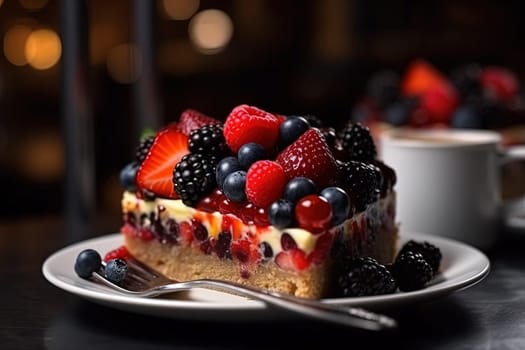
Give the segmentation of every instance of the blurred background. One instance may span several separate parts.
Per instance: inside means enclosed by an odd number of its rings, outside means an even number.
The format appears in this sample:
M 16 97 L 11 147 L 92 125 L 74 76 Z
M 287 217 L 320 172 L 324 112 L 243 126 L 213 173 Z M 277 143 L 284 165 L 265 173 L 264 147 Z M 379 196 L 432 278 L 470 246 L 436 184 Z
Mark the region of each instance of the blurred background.
M 121 189 L 118 178 L 120 169 L 132 159 L 140 130 L 176 120 L 184 109 L 193 108 L 218 119 L 224 119 L 233 107 L 244 102 L 280 114 L 312 114 L 328 125 L 339 126 L 350 120 L 383 121 L 378 112 L 399 99 L 372 101 L 379 84 L 381 92 L 397 88 L 413 62 L 428 64 L 427 68 L 454 84 L 486 67 L 496 67 L 496 92 L 503 91 L 504 109 L 491 104 L 492 121 L 467 126 L 503 128 L 511 135 L 523 125 L 521 84 L 525 78 L 525 5 L 519 0 L 440 1 L 310 0 L 295 1 L 259 0 L 226 0 L 222 1 L 190 0 L 89 0 L 82 5 L 86 31 L 86 75 L 80 83 L 87 88 L 88 118 L 94 129 L 85 132 L 93 144 L 93 201 L 97 217 L 107 220 L 112 228 L 119 228 Z M 2 40 L 0 63 L 0 171 L 1 190 L 0 220 L 12 220 L 32 216 L 60 216 L 66 208 L 66 160 L 69 140 L 66 135 L 69 115 L 63 112 L 64 98 L 63 69 L 65 52 L 63 3 L 57 0 L 0 0 L 0 36 Z M 402 110 L 403 117 L 386 120 L 394 124 L 411 123 L 406 115 L 413 114 L 413 106 Z M 444 125 L 452 119 L 450 113 L 433 125 Z

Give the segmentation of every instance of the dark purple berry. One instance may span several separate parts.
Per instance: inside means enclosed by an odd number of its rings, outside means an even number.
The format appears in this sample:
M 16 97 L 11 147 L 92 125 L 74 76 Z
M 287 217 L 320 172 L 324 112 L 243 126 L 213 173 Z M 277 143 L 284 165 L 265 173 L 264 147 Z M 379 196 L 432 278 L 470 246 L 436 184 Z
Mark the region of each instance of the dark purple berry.
M 401 291 L 412 291 L 422 289 L 432 279 L 434 274 L 432 268 L 419 252 L 406 251 L 397 256 L 392 266 L 392 272 L 398 286 Z
M 123 281 L 127 275 L 127 271 L 128 267 L 126 261 L 120 258 L 116 258 L 109 261 L 105 268 L 105 275 L 108 280 L 114 283 L 119 283 Z
M 132 162 L 128 164 L 120 171 L 120 182 L 123 188 L 128 191 L 135 192 L 137 188 L 136 181 L 136 177 L 139 167 L 139 163 L 135 162 Z
M 85 279 L 91 277 L 92 273 L 98 271 L 101 265 L 101 258 L 100 254 L 96 251 L 92 249 L 85 249 L 79 253 L 76 259 L 74 267 L 76 274 L 80 277 Z
M 310 194 L 316 194 L 317 190 L 315 183 L 311 179 L 304 177 L 295 177 L 288 182 L 285 186 L 283 193 L 283 198 L 295 204 L 298 200 Z
M 344 222 L 349 216 L 351 212 L 351 201 L 349 196 L 344 190 L 339 187 L 328 187 L 323 189 L 319 194 L 326 199 L 330 203 L 332 210 L 332 219 L 331 223 L 333 226 L 338 225 Z
M 380 185 L 378 182 L 377 167 L 371 165 L 366 163 L 355 161 L 350 161 L 343 163 L 338 163 L 339 169 L 338 183 L 351 197 L 357 211 L 360 212 L 366 209 L 366 206 L 377 201 L 380 197 L 381 192 Z
M 230 153 L 223 134 L 223 128 L 222 124 L 207 124 L 191 131 L 188 140 L 188 146 L 191 153 L 199 153 L 208 156 L 213 156 L 220 158 Z
M 381 264 L 375 259 L 371 257 L 361 257 L 350 261 L 342 267 L 339 275 L 337 279 L 335 289 L 337 296 L 342 297 L 372 296 L 377 295 L 390 294 L 395 292 L 397 288 L 396 282 L 391 273 L 385 266 Z
M 154 141 L 155 137 L 155 135 L 151 135 L 141 139 L 139 143 L 136 148 L 136 152 L 135 156 L 136 160 L 140 165 L 143 162 L 149 152 L 150 149 Z
M 408 251 L 420 253 L 423 257 L 429 264 L 432 268 L 434 274 L 438 272 L 441 262 L 442 258 L 442 254 L 440 249 L 436 246 L 426 241 L 420 242 L 414 240 L 410 240 L 405 243 L 401 249 L 398 254 L 400 255 Z
M 198 203 L 201 198 L 211 192 L 216 186 L 216 161 L 215 157 L 205 156 L 199 153 L 188 153 L 174 166 L 173 177 L 174 189 L 183 203 L 189 206 L 193 206 Z
M 263 146 L 259 144 L 255 143 L 247 143 L 240 147 L 237 156 L 239 162 L 242 168 L 245 170 L 249 169 L 250 166 L 257 161 L 266 159 L 266 152 Z
M 305 131 L 309 129 L 310 125 L 308 121 L 303 117 L 298 116 L 294 116 L 287 119 L 280 125 L 279 132 L 279 138 L 281 146 L 285 147 L 289 145 L 299 138 Z
M 361 161 L 371 161 L 376 157 L 377 153 L 374 141 L 370 133 L 369 128 L 359 123 L 349 123 L 343 130 L 341 134 L 342 145 L 350 160 L 351 159 Z
M 282 234 L 281 239 L 281 243 L 282 249 L 286 251 L 289 250 L 297 248 L 297 244 L 293 238 L 290 234 L 285 232 L 285 233 Z
M 288 200 L 284 199 L 278 199 L 277 201 L 273 202 L 270 206 L 268 210 L 268 217 L 271 224 L 278 229 L 282 229 L 287 227 L 291 227 L 294 222 L 294 204 Z
M 229 156 L 221 159 L 217 165 L 216 170 L 216 181 L 218 186 L 222 191 L 224 181 L 227 176 L 232 173 L 239 170 L 243 170 L 237 158 L 238 157 Z
M 223 183 L 223 192 L 227 198 L 235 202 L 244 202 L 246 199 L 245 186 L 246 188 L 246 171 L 242 170 L 239 170 L 227 175 Z

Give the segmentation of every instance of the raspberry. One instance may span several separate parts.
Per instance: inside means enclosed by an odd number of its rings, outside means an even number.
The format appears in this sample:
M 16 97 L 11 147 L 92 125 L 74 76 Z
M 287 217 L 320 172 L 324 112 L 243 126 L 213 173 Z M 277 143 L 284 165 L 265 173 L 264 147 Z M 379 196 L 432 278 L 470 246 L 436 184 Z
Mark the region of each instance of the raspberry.
M 515 98 L 519 91 L 519 83 L 514 73 L 503 67 L 495 66 L 491 66 L 483 69 L 480 75 L 479 80 L 482 86 L 495 100 L 503 102 L 508 102 Z
M 279 154 L 276 160 L 283 168 L 289 179 L 301 176 L 309 178 L 320 188 L 324 187 L 330 184 L 331 178 L 337 171 L 337 164 L 335 159 L 320 130 L 315 128 L 310 128 L 295 141 L 281 152 Z
M 251 142 L 257 143 L 261 145 L 266 149 L 270 149 L 275 145 L 279 135 L 279 127 L 281 123 L 279 119 L 270 113 L 253 106 L 244 105 L 237 106 L 233 109 L 227 118 L 224 125 L 224 136 L 228 145 L 234 153 L 237 153 L 240 147 L 245 144 Z
M 106 262 L 108 262 L 113 259 L 119 258 L 125 260 L 126 260 L 132 256 L 124 245 L 110 251 L 106 253 L 103 260 Z
M 342 271 L 337 279 L 335 289 L 337 296 L 342 297 L 371 296 L 376 295 L 390 294 L 395 292 L 397 288 L 396 283 L 391 273 L 387 268 L 372 257 L 363 257 L 351 260 L 348 264 L 342 267 Z
M 281 165 L 277 162 L 266 160 L 262 160 L 254 163 L 249 169 L 246 176 L 246 195 L 248 200 L 257 206 L 265 208 L 268 206 L 274 201 L 280 198 L 287 181 L 286 175 Z

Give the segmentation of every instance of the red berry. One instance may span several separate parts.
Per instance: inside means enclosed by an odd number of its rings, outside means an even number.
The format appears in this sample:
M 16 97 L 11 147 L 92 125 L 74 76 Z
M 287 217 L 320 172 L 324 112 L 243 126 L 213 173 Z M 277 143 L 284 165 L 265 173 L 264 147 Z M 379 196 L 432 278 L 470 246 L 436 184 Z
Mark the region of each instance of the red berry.
M 183 156 L 189 153 L 188 144 L 188 136 L 172 128 L 166 128 L 157 134 L 147 155 L 140 167 L 137 173 L 137 183 L 139 187 L 146 189 L 160 196 L 168 198 L 179 198 L 173 186 L 173 169 Z
M 328 201 L 323 197 L 316 195 L 308 195 L 299 200 L 296 205 L 295 210 L 296 219 L 299 224 L 299 226 L 314 233 L 321 233 L 329 228 L 332 217 L 332 210 Z
M 178 122 L 171 125 L 177 130 L 183 133 L 188 136 L 191 131 L 199 128 L 207 124 L 217 124 L 221 122 L 214 118 L 208 116 L 196 110 L 192 109 L 187 109 L 182 112 Z
M 280 120 L 272 114 L 256 107 L 245 105 L 239 105 L 233 109 L 225 121 L 223 131 L 226 142 L 233 152 L 237 153 L 240 147 L 245 144 L 251 142 L 258 143 L 266 149 L 272 148 L 278 139 Z
M 420 104 L 421 108 L 428 112 L 430 122 L 435 123 L 445 123 L 447 125 L 459 101 L 459 97 L 457 92 L 453 86 L 447 83 L 443 83 L 441 84 L 437 84 L 429 88 L 421 97 Z
M 104 261 L 107 262 L 113 259 L 119 258 L 125 260 L 126 260 L 131 257 L 132 257 L 128 250 L 127 250 L 126 246 L 121 246 L 108 252 L 104 257 Z
M 480 78 L 480 83 L 487 92 L 494 98 L 499 101 L 506 102 L 510 101 L 517 95 L 519 88 L 518 78 L 508 69 L 501 67 L 485 67 L 481 73 Z
M 310 265 L 310 261 L 304 251 L 303 251 L 299 249 L 292 249 L 290 252 L 291 258 L 294 266 L 297 270 L 301 271 L 305 269 Z
M 180 235 L 182 240 L 185 244 L 189 244 L 193 239 L 193 227 L 191 223 L 185 221 L 180 223 Z
M 321 188 L 330 184 L 331 180 L 337 169 L 337 164 L 335 159 L 320 130 L 315 128 L 311 128 L 304 133 L 294 142 L 282 151 L 278 156 L 276 160 L 283 168 L 289 179 L 296 177 L 303 176 L 312 180 L 315 184 Z
M 246 194 L 248 201 L 260 207 L 265 208 L 271 204 L 274 201 L 280 198 L 287 181 L 287 177 L 281 165 L 275 161 L 265 160 L 260 160 L 251 165 L 247 172 L 246 179 Z
M 214 191 L 209 195 L 205 197 L 200 200 L 196 207 L 199 210 L 207 212 L 214 212 L 219 210 L 219 203 L 222 201 L 226 199 L 225 195 L 218 189 Z

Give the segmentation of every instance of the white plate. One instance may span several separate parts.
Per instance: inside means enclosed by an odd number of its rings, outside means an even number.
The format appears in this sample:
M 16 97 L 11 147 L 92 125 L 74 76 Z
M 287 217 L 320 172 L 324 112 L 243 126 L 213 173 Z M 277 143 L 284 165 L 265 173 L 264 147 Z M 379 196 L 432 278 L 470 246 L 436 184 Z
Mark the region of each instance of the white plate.
M 291 316 L 286 313 L 278 312 L 261 302 L 223 293 L 200 289 L 176 295 L 178 297 L 141 298 L 122 295 L 104 286 L 79 278 L 74 271 L 74 262 L 81 249 L 93 248 L 102 254 L 123 244 L 122 235 L 117 233 L 80 242 L 59 250 L 47 258 L 42 267 L 42 271 L 46 279 L 54 285 L 64 290 L 103 305 L 136 313 L 174 318 L 201 319 L 255 319 L 259 320 L 286 317 Z M 359 306 L 377 310 L 418 302 L 444 296 L 452 292 L 471 287 L 485 278 L 491 269 L 489 259 L 480 251 L 468 245 L 449 239 L 414 233 L 401 233 L 400 245 L 410 239 L 421 241 L 425 240 L 440 248 L 443 256 L 441 271 L 427 287 L 419 291 L 407 292 L 399 292 L 388 295 L 352 298 L 336 298 L 322 300 L 327 303 L 354 306 Z

